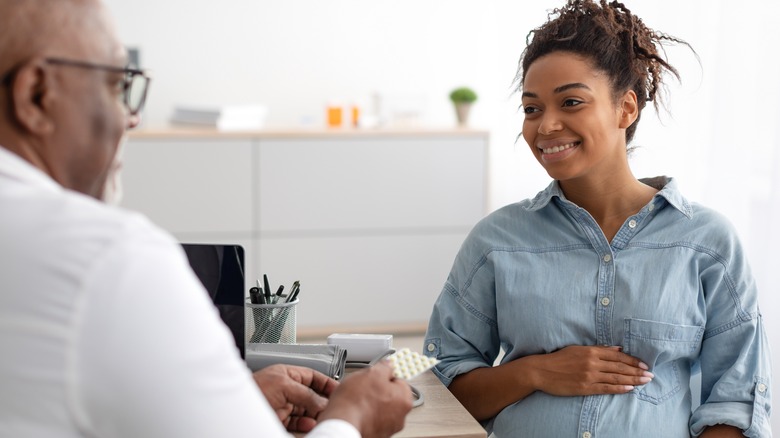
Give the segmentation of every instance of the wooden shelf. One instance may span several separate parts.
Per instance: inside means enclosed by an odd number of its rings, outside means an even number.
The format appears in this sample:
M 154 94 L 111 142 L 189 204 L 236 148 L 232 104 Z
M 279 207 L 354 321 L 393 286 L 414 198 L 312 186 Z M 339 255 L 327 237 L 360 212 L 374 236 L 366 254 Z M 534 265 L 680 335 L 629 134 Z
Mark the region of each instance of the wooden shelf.
M 218 138 L 222 139 L 237 138 L 279 139 L 296 138 L 341 138 L 345 137 L 364 138 L 387 138 L 410 137 L 420 138 L 431 137 L 475 137 L 486 138 L 490 133 L 486 130 L 467 128 L 392 128 L 370 129 L 338 128 L 331 129 L 323 128 L 304 129 L 300 128 L 273 128 L 260 130 L 240 131 L 222 131 L 212 128 L 184 127 L 165 127 L 155 128 L 149 127 L 130 131 L 128 136 L 132 139 L 195 139 L 199 138 L 210 139 Z

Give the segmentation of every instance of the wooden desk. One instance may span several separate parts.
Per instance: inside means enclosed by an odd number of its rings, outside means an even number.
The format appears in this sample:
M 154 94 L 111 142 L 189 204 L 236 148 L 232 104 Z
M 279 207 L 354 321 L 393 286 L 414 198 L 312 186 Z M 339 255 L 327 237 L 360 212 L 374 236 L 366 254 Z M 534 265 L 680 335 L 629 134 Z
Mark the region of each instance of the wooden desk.
M 412 409 L 406 418 L 404 429 L 392 437 L 397 438 L 487 438 L 486 432 L 431 371 L 428 371 L 409 382 L 423 394 L 424 402 L 421 406 Z M 305 434 L 295 434 L 296 437 L 303 437 Z
M 405 428 L 393 437 L 452 437 L 475 438 L 486 438 L 487 434 L 484 429 L 458 401 L 430 370 L 409 382 L 424 395 L 424 403 L 420 406 L 412 409 L 406 419 Z

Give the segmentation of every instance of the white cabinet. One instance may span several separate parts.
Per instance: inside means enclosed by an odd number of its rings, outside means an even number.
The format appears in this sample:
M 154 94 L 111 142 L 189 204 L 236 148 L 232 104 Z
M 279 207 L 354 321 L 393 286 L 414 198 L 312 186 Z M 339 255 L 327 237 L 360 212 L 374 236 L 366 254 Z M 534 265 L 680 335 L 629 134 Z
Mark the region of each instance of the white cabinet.
M 298 230 L 315 231 L 333 230 L 402 229 L 408 228 L 417 230 L 426 228 L 459 227 L 470 225 L 483 213 L 484 183 L 484 149 L 481 142 L 467 139 L 435 138 L 364 138 L 272 140 L 262 142 L 257 165 L 259 173 L 260 230 L 269 232 Z
M 358 132 L 265 132 L 225 135 L 194 132 L 140 132 L 132 135 L 125 151 L 124 206 L 141 211 L 185 242 L 239 243 L 246 249 L 248 283 L 267 274 L 272 283 L 290 286 L 296 279 L 302 283 L 298 319 L 299 332 L 382 329 L 386 331 L 424 327 L 456 252 L 468 231 L 485 214 L 488 135 L 481 131 Z
M 176 234 L 235 234 L 250 235 L 254 228 L 252 203 L 253 197 L 252 141 L 248 139 L 172 139 L 134 138 L 129 141 L 124 154 L 123 175 L 123 205 L 144 212 L 157 224 Z

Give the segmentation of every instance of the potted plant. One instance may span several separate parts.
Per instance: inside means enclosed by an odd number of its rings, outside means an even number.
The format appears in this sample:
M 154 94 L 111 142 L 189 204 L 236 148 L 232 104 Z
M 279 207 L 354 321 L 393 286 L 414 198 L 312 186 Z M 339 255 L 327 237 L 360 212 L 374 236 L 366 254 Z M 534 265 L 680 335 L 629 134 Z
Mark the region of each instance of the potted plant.
M 460 87 L 453 90 L 449 96 L 455 107 L 458 123 L 461 127 L 467 125 L 469 111 L 473 102 L 477 100 L 477 94 L 471 89 L 467 87 Z

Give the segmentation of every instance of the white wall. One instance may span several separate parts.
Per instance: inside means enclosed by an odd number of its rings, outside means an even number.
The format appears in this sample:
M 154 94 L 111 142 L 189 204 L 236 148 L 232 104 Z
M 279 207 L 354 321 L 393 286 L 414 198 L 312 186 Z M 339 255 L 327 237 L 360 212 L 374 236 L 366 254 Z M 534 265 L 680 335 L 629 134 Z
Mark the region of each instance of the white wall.
M 145 122 L 148 127 L 165 124 L 176 103 L 219 104 L 259 102 L 269 105 L 269 126 L 322 125 L 325 103 L 333 99 L 369 104 L 371 93 L 379 92 L 387 106 L 395 102 L 419 102 L 425 126 L 453 126 L 455 117 L 446 96 L 452 88 L 464 84 L 474 88 L 480 97 L 473 111 L 472 125 L 491 131 L 491 209 L 534 194 L 549 182 L 521 141 L 514 143 L 522 123 L 517 98 L 510 95 L 512 81 L 527 32 L 544 21 L 548 10 L 563 1 L 469 0 L 430 1 L 302 0 L 289 1 L 225 0 L 218 2 L 194 0 L 106 0 L 126 44 L 142 48 L 142 63 L 155 73 Z M 774 21 L 780 6 L 770 0 L 719 1 L 627 0 L 628 4 L 648 25 L 687 40 L 699 53 L 702 65 L 686 50 L 670 49 L 671 62 L 681 70 L 682 86 L 670 80 L 670 115 L 645 112 L 634 142 L 641 147 L 632 160 L 637 176 L 665 174 L 677 177 L 688 197 L 721 210 L 735 223 L 746 245 L 761 291 L 762 310 L 775 345 L 780 339 L 780 300 L 776 293 L 780 276 L 773 248 L 780 246 L 780 232 L 774 230 L 780 219 L 779 87 L 773 62 L 780 41 Z M 776 369 L 780 370 L 780 348 L 775 348 Z M 780 433 L 780 421 L 775 420 L 775 429 Z

